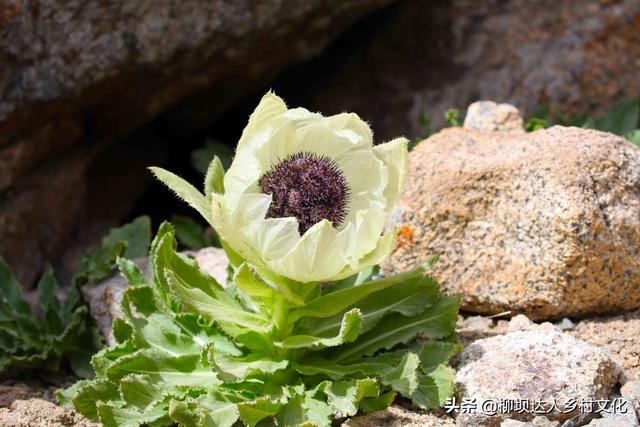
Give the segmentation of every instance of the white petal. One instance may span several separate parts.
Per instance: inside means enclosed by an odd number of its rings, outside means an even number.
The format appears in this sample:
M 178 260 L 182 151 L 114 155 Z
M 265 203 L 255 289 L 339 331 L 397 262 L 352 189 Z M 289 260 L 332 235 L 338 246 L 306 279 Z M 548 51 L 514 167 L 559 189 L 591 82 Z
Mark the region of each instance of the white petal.
M 364 192 L 373 193 L 382 196 L 387 183 L 387 169 L 381 161 L 369 150 L 357 150 L 349 153 L 349 155 L 336 162 L 347 180 L 351 194 L 358 194 Z
M 344 255 L 353 267 L 356 267 L 360 259 L 370 252 L 375 249 L 377 242 L 381 235 L 384 228 L 386 217 L 385 211 L 381 210 L 362 210 L 357 212 L 355 221 L 348 224 L 346 228 L 339 233 L 340 244 L 343 249 Z
M 388 172 L 388 183 L 384 191 L 384 195 L 387 201 L 387 211 L 390 211 L 395 205 L 401 194 L 405 179 L 407 174 L 408 162 L 408 153 L 407 148 L 408 140 L 405 138 L 398 138 L 391 141 L 374 147 L 373 150 L 375 155 L 386 165 Z
M 283 100 L 272 92 L 270 91 L 264 95 L 256 108 L 250 117 L 248 123 L 243 132 L 237 146 L 237 151 L 241 151 L 254 134 L 257 133 L 266 126 L 274 126 L 277 118 L 284 113 L 287 112 L 287 107 Z
M 356 145 L 366 148 L 370 148 L 373 143 L 373 134 L 367 123 L 362 120 L 359 116 L 353 113 L 344 113 L 332 116 L 326 118 L 326 123 L 340 135 L 347 137 Z
M 338 242 L 336 231 L 328 220 L 323 220 L 313 226 L 305 233 L 292 250 L 279 260 L 266 263 L 276 273 L 300 282 L 329 281 L 344 268 L 345 262 L 340 250 L 336 246 Z
M 257 249 L 266 262 L 282 258 L 295 247 L 301 237 L 298 231 L 298 221 L 294 218 L 270 218 L 262 220 L 255 221 L 245 230 L 245 234 Z
M 211 223 L 221 239 L 235 252 L 242 257 L 253 264 L 259 265 L 263 265 L 259 254 L 243 239 L 242 234 L 231 225 L 229 216 L 224 207 L 224 196 L 217 193 L 212 193 Z
M 335 276 L 332 280 L 340 280 L 350 276 L 370 266 L 378 264 L 387 257 L 394 250 L 396 243 L 397 229 L 394 229 L 381 237 L 377 242 L 376 248 L 360 259 L 356 267 L 349 265 L 345 267 L 342 271 Z

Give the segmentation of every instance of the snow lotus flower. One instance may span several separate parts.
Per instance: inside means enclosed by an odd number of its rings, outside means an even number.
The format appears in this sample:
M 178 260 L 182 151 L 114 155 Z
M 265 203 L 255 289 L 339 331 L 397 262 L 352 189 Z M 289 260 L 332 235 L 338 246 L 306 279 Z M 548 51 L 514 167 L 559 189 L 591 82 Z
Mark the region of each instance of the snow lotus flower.
M 234 159 L 223 180 L 205 197 L 210 206 L 196 206 L 217 232 L 231 258 L 241 259 L 255 267 L 298 282 L 324 282 L 342 279 L 379 262 L 388 255 L 395 245 L 395 231 L 384 233 L 385 223 L 401 192 L 407 169 L 407 139 L 398 138 L 384 144 L 374 145 L 372 132 L 368 125 L 355 114 L 347 113 L 326 117 L 302 108 L 288 109 L 283 100 L 270 92 L 264 96 L 251 116 L 239 140 Z M 154 169 L 155 175 L 189 201 L 169 178 L 166 171 Z

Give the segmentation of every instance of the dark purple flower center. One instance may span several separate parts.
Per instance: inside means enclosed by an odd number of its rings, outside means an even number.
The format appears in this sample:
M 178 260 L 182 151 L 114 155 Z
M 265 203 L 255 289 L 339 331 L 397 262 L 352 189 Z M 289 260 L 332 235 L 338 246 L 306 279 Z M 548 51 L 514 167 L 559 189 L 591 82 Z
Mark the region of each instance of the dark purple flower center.
M 302 235 L 312 226 L 324 219 L 329 220 L 335 228 L 342 223 L 345 217 L 349 191 L 346 179 L 335 163 L 328 157 L 302 152 L 287 157 L 262 176 L 259 181 L 259 186 L 264 194 L 272 195 L 272 200 L 266 218 L 296 217 L 299 224 L 299 231 Z

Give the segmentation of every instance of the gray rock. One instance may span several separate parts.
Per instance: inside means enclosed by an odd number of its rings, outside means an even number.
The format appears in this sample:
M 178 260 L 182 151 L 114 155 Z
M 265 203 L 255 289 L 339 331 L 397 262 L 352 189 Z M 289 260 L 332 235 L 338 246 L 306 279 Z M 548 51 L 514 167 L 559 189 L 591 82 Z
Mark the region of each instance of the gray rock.
M 500 427 L 556 427 L 560 425 L 560 423 L 556 421 L 549 421 L 546 417 L 540 416 L 536 416 L 532 421 L 528 422 L 524 422 L 516 420 L 510 419 L 503 421 Z
M 640 379 L 635 379 L 624 384 L 620 392 L 622 397 L 629 399 L 637 414 L 640 418 Z
M 633 407 L 633 404 L 630 399 L 622 398 L 623 403 L 619 411 L 609 411 L 601 413 L 602 417 L 593 420 L 587 425 L 593 427 L 636 427 L 640 426 L 636 413 Z
M 445 129 L 416 146 L 409 155 L 409 170 L 404 192 L 398 204 L 401 213 L 399 222 L 413 231 L 412 241 L 399 246 L 382 266 L 385 274 L 404 271 L 437 256 L 438 260 L 431 272 L 447 290 L 463 294 L 462 309 L 476 314 L 523 313 L 533 320 L 547 320 L 640 309 L 640 268 L 640 193 L 636 190 L 640 177 L 640 150 L 627 140 L 608 133 L 571 127 L 556 127 L 531 133 L 483 132 L 461 128 Z
M 81 289 L 84 299 L 89 303 L 90 313 L 109 345 L 113 345 L 115 342 L 111 327 L 113 319 L 122 315 L 120 308 L 123 293 L 129 285 L 125 278 L 120 274 L 115 275 L 96 284 L 85 285 Z M 226 285 L 228 260 L 223 250 L 219 248 L 205 248 L 195 252 L 189 252 L 196 260 L 202 269 L 207 272 L 222 285 Z M 151 281 L 148 258 L 135 261 L 139 268 L 144 272 L 147 279 Z
M 571 336 L 554 330 L 530 330 L 514 332 L 476 341 L 463 350 L 459 357 L 460 362 L 455 381 L 456 393 L 460 399 L 469 399 L 477 405 L 476 411 L 459 412 L 457 420 L 460 425 L 484 425 L 488 427 L 498 426 L 506 419 L 516 419 L 522 421 L 531 421 L 538 413 L 533 410 L 538 400 L 541 405 L 539 410 L 552 411 L 544 414 L 550 421 L 563 421 L 576 415 L 580 409 L 579 402 L 587 400 L 609 399 L 621 376 L 621 368 L 601 350 Z M 484 402 L 501 402 L 508 401 L 529 401 L 530 411 L 521 413 L 512 407 L 496 411 Z M 574 408 L 571 404 L 572 400 L 577 403 Z
M 524 132 L 524 125 L 523 120 L 517 108 L 510 104 L 498 104 L 492 101 L 478 101 L 473 103 L 468 107 L 463 126 L 468 129 L 489 132 L 496 131 L 522 133 Z

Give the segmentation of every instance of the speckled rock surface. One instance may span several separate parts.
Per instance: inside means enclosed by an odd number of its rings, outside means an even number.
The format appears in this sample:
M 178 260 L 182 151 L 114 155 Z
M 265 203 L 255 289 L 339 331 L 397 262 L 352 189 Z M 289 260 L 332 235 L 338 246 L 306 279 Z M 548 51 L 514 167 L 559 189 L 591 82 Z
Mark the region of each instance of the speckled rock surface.
M 445 414 L 409 411 L 397 405 L 394 405 L 384 410 L 367 415 L 355 417 L 348 420 L 341 425 L 344 427 L 453 427 L 457 425 L 452 418 Z
M 629 399 L 625 399 L 624 403 L 621 403 L 621 410 L 601 413 L 602 417 L 594 419 L 587 424 L 587 426 L 594 427 L 636 427 L 640 426 L 636 413 L 633 407 L 632 403 Z
M 501 103 L 501 104 L 491 101 L 478 101 L 473 103 L 468 107 L 463 124 L 464 128 L 482 131 L 525 132 L 524 123 L 517 108 L 510 104 Z
M 640 251 L 640 150 L 624 139 L 604 132 L 556 126 L 546 130 L 517 135 L 456 128 L 445 129 L 419 144 L 410 154 L 408 179 L 394 221 L 407 225 L 413 232 L 412 242 L 398 248 L 383 267 L 385 273 L 402 271 L 438 255 L 433 274 L 449 292 L 463 292 L 462 309 L 477 313 L 492 314 L 507 311 L 526 314 L 533 319 L 548 319 L 634 309 L 640 307 L 640 265 L 637 261 Z
M 17 380 L 5 380 L 0 380 L 0 426 L 5 427 L 99 427 L 99 424 L 91 421 L 79 414 L 62 408 L 55 403 L 53 392 L 55 388 L 36 381 L 21 382 Z M 69 382 L 63 386 L 69 386 Z
M 625 370 L 626 374 L 630 381 L 640 382 L 640 310 L 616 316 L 600 317 L 585 319 L 578 323 L 575 328 L 566 332 L 593 345 L 601 348 L 608 352 Z M 640 386 L 638 393 L 640 397 Z
M 120 306 L 123 293 L 129 285 L 125 278 L 119 273 L 98 283 L 83 286 L 81 290 L 85 299 L 89 303 L 90 313 L 109 345 L 113 345 L 115 341 L 111 329 L 113 318 L 121 315 Z M 187 253 L 195 258 L 202 269 L 207 272 L 222 285 L 226 285 L 226 269 L 228 265 L 228 260 L 222 248 L 204 248 L 198 251 Z M 147 257 L 136 261 L 137 265 L 145 274 L 149 281 L 151 276 Z
M 557 427 L 561 424 L 557 421 L 549 421 L 546 417 L 540 416 L 536 416 L 532 421 L 528 422 L 524 422 L 516 420 L 510 419 L 503 421 L 500 425 L 500 427 Z
M 514 332 L 476 341 L 462 351 L 455 381 L 456 394 L 461 398 L 474 399 L 480 409 L 476 412 L 459 413 L 457 420 L 460 425 L 474 425 L 498 426 L 507 418 L 528 422 L 537 415 L 532 411 L 520 413 L 515 409 L 498 411 L 494 414 L 481 408 L 484 401 L 517 400 L 528 400 L 532 406 L 536 400 L 542 401 L 545 409 L 549 410 L 554 399 L 559 410 L 553 410 L 545 416 L 552 421 L 562 421 L 576 415 L 580 409 L 577 404 L 574 410 L 568 406 L 569 399 L 581 400 L 610 399 L 621 378 L 621 368 L 601 350 L 571 336 L 554 330 L 546 331 L 532 331 Z

